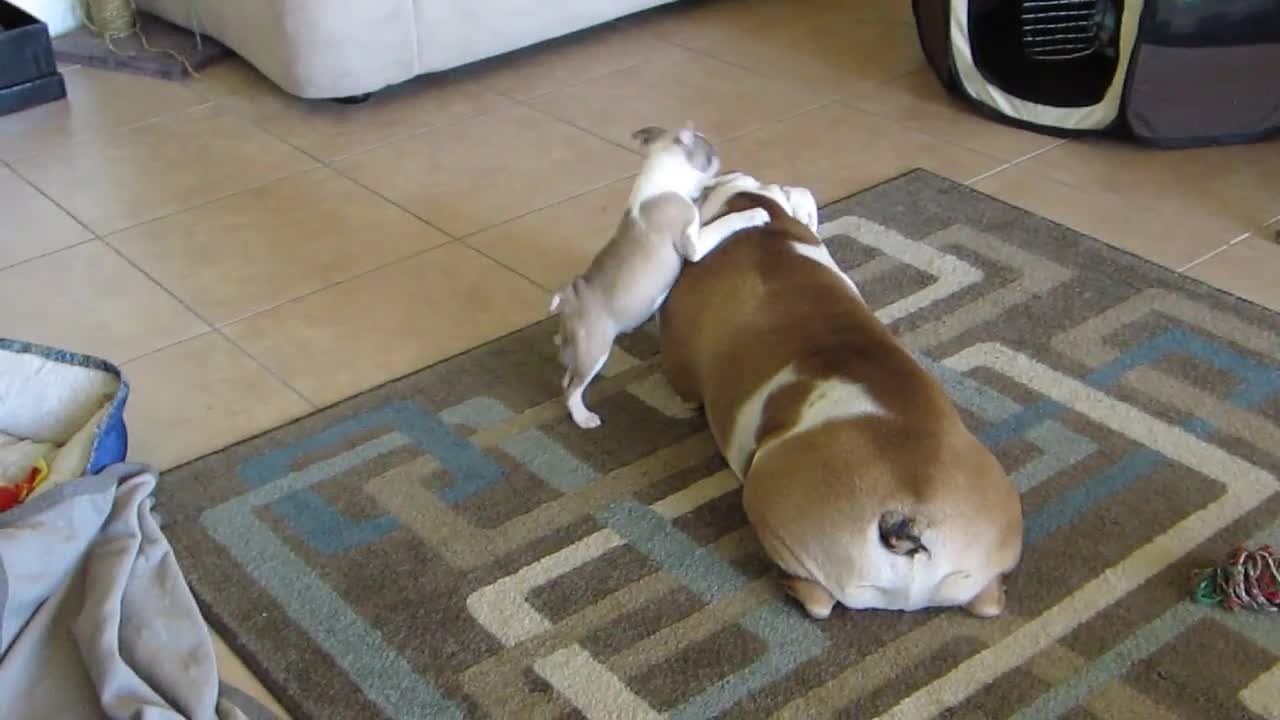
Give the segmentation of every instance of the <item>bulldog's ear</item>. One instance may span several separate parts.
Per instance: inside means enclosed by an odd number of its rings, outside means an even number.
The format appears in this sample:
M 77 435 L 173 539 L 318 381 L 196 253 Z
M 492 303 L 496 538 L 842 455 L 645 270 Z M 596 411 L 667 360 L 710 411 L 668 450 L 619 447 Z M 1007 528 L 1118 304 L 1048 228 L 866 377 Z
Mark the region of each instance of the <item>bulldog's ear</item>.
M 632 138 L 642 146 L 647 146 L 651 144 L 668 132 L 664 128 L 656 126 L 648 126 L 632 132 Z

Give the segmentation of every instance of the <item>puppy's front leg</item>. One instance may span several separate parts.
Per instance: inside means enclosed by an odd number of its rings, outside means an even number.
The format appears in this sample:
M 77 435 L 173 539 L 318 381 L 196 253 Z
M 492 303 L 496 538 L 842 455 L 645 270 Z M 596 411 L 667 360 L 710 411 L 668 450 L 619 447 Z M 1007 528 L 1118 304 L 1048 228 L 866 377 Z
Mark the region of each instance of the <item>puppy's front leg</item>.
M 675 249 L 689 262 L 698 262 L 736 232 L 747 229 L 762 226 L 768 223 L 770 219 L 768 211 L 762 208 L 753 208 L 725 215 L 699 229 L 696 224 L 689 227 Z

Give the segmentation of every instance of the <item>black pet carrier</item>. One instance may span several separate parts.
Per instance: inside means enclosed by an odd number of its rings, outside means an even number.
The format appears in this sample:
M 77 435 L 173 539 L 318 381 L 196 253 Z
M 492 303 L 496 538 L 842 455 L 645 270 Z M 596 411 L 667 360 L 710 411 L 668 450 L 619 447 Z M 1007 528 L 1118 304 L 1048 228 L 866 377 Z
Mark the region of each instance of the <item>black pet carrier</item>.
M 1280 0 L 913 0 L 919 38 L 930 66 L 945 86 L 969 98 L 988 112 L 1011 123 L 1061 135 L 1125 130 L 1143 141 L 1162 146 L 1187 146 L 1255 141 L 1280 130 Z

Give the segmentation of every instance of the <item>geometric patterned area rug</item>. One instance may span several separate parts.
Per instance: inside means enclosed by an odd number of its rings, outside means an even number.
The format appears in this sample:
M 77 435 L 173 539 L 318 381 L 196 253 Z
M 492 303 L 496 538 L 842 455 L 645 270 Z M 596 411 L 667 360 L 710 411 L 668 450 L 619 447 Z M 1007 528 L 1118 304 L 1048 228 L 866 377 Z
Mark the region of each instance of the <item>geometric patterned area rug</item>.
M 1026 523 L 1025 559 L 1008 581 L 1008 612 L 997 620 L 978 620 L 959 610 L 907 613 L 838 611 L 817 623 L 783 595 L 743 515 L 739 486 L 721 460 L 700 416 L 682 415 L 660 375 L 652 326 L 627 337 L 587 399 L 605 422 L 597 432 L 578 431 L 560 404 L 553 321 L 543 322 L 168 473 L 158 495 L 167 534 L 210 621 L 296 716 L 316 718 L 762 718 L 1275 718 L 1280 711 L 1280 627 L 1276 615 L 1211 609 L 1188 601 L 1192 571 L 1221 563 L 1232 547 L 1280 541 L 1280 322 L 1275 314 L 919 169 L 824 208 L 822 235 L 879 315 L 943 382 L 972 429 L 992 448 L 1022 491 Z

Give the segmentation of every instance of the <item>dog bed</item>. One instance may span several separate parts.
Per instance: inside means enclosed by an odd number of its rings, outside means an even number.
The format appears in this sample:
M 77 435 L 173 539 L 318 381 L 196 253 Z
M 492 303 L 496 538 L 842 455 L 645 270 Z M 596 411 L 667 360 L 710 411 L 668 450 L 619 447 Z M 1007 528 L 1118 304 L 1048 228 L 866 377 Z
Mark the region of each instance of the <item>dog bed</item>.
M 105 467 L 124 460 L 127 450 L 127 434 L 123 413 L 129 389 L 118 368 L 102 359 L 15 340 L 0 339 L 0 489 L 6 490 L 0 509 L 4 510 L 74 478 L 98 473 Z
M 920 41 L 932 70 L 947 88 L 964 96 L 995 117 L 1019 125 L 1063 135 L 1097 132 L 1125 132 L 1142 141 L 1159 146 L 1180 147 L 1257 141 L 1280 130 L 1280 12 L 1276 0 L 1234 0 L 1229 4 L 1202 0 L 912 0 Z
M 127 434 L 123 414 L 130 388 L 117 367 L 101 359 L 24 342 L 0 339 L 0 490 L 26 481 L 35 467 L 39 482 L 0 513 L 0 718 L 128 717 L 238 720 L 275 717 L 243 693 L 220 682 L 213 643 L 179 565 L 152 509 L 159 476 L 145 465 L 126 464 Z

